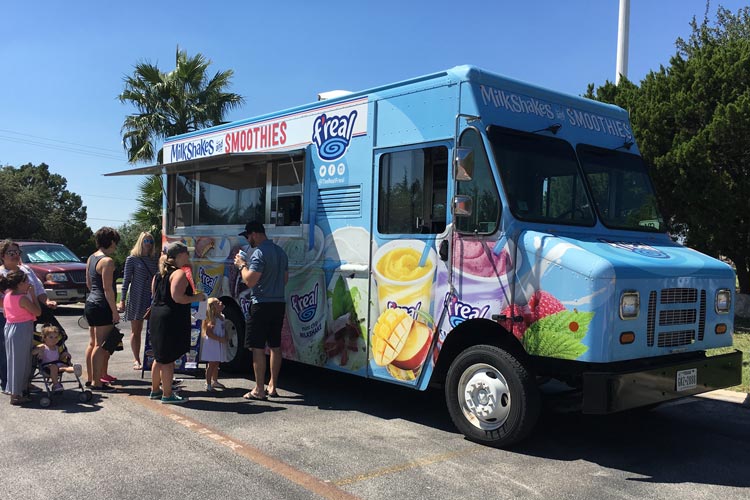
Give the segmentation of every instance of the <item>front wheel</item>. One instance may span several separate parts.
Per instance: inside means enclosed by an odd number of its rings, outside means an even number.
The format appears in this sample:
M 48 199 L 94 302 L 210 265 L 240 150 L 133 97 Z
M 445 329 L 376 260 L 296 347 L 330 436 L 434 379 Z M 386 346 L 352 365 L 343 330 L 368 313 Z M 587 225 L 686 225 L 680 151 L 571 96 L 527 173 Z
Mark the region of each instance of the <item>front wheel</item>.
M 533 428 L 538 418 L 540 409 L 540 399 L 534 377 L 519 359 L 503 349 L 488 345 L 481 345 L 468 348 L 456 357 L 449 368 L 446 379 L 445 394 L 448 411 L 456 427 L 469 439 L 489 446 L 504 447 L 519 442 L 527 436 Z
M 230 300 L 224 301 L 225 307 L 224 313 L 225 317 L 225 335 L 228 340 L 227 349 L 228 361 L 220 365 L 220 369 L 230 372 L 236 373 L 249 371 L 251 366 L 251 362 L 249 351 L 244 347 L 245 325 L 244 317 L 238 306 Z

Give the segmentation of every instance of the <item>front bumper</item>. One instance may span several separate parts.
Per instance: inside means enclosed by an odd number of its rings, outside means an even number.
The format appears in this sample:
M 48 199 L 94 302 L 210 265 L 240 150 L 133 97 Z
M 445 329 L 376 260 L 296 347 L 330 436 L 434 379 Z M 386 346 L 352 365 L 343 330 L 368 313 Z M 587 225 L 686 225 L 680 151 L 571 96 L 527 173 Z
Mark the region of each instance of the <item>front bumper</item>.
M 667 361 L 644 370 L 609 372 L 584 372 L 583 377 L 583 413 L 596 414 L 603 414 L 656 404 L 684 397 L 741 384 L 742 352 L 736 350 L 731 353 L 709 357 L 701 357 L 691 360 L 681 360 L 677 362 Z M 695 387 L 677 391 L 677 371 L 697 369 L 697 377 Z
M 86 298 L 86 289 L 84 285 L 83 287 L 65 288 L 45 288 L 45 291 L 49 300 L 53 300 L 60 304 L 66 304 L 84 302 Z

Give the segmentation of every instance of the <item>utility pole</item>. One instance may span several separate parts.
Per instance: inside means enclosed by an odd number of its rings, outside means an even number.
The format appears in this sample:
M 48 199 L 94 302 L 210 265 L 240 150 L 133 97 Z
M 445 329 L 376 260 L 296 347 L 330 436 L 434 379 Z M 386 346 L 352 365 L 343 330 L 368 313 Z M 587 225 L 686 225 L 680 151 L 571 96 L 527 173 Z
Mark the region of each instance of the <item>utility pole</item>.
M 627 77 L 629 41 L 629 28 L 630 6 L 630 0 L 620 0 L 619 9 L 618 38 L 617 48 L 616 71 L 615 84 L 619 84 L 621 77 Z

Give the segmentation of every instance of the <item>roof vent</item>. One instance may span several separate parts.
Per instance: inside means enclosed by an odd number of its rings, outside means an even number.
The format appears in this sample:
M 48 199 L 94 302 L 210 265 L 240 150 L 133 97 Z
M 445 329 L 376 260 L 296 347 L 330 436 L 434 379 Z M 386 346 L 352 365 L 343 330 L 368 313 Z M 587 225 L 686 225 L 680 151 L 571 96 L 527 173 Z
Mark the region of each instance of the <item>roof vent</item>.
M 354 92 L 343 90 L 334 90 L 330 91 L 318 93 L 318 101 L 333 99 L 346 96 L 351 94 Z

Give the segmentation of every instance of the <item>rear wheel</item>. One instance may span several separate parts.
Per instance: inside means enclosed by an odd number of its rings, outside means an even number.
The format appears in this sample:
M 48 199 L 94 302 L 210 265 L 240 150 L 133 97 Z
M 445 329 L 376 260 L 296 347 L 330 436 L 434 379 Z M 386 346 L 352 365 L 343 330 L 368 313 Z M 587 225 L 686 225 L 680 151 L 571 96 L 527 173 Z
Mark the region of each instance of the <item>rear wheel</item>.
M 467 349 L 457 356 L 449 368 L 446 379 L 445 394 L 448 410 L 455 425 L 467 438 L 480 443 L 496 447 L 509 446 L 525 438 L 533 428 L 538 418 L 540 409 L 540 398 L 534 378 L 522 362 L 509 352 L 497 347 L 488 345 L 479 345 Z
M 221 364 L 221 369 L 230 372 L 236 373 L 249 371 L 251 364 L 249 351 L 244 347 L 245 327 L 245 322 L 244 317 L 239 307 L 230 299 L 221 299 L 225 306 L 224 312 L 225 320 L 224 324 L 225 328 L 225 334 L 228 339 L 228 361 Z

